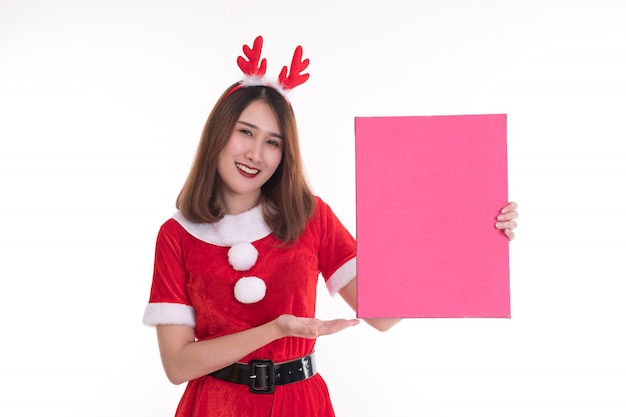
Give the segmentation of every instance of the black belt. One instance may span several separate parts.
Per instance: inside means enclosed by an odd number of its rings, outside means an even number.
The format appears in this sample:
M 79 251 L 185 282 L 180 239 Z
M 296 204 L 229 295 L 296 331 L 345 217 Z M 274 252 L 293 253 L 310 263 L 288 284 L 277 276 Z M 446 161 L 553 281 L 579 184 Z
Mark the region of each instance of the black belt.
M 312 354 L 292 361 L 280 363 L 275 363 L 270 360 L 252 360 L 248 364 L 240 363 L 235 363 L 212 373 L 209 375 L 222 380 L 247 385 L 250 387 L 250 391 L 254 393 L 273 393 L 275 385 L 282 385 L 300 381 L 307 379 L 316 374 L 316 369 L 313 352 Z

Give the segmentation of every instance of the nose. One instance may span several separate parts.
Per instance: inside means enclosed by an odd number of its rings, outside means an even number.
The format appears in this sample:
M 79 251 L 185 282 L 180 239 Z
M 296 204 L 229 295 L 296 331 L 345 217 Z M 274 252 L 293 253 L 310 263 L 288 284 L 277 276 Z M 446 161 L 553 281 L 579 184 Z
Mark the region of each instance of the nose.
M 251 141 L 245 153 L 245 157 L 250 161 L 257 162 L 261 160 L 262 156 L 263 146 L 262 148 L 263 141 L 257 139 L 252 141 Z

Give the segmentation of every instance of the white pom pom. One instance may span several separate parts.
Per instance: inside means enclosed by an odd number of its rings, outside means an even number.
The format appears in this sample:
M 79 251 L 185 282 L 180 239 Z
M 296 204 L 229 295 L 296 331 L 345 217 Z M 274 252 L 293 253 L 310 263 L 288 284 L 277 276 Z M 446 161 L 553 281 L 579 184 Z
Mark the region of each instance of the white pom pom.
M 234 294 L 236 299 L 240 302 L 245 304 L 249 304 L 257 302 L 263 299 L 266 293 L 266 286 L 264 281 L 257 277 L 245 277 L 238 280 L 234 288 Z
M 228 260 L 231 265 L 235 270 L 240 271 L 244 271 L 250 269 L 256 262 L 258 258 L 258 252 L 254 246 L 250 243 L 243 242 L 245 243 L 238 243 L 234 245 L 229 249 L 228 254 Z

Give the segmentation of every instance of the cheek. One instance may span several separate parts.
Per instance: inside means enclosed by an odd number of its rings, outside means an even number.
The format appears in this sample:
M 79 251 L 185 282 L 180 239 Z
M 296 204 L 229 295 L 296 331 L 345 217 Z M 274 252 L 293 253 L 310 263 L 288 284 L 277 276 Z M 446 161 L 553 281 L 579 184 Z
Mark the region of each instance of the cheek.
M 282 156 L 283 156 L 282 150 L 276 150 L 276 152 L 271 155 L 271 159 L 272 165 L 274 168 L 275 169 L 278 167 L 282 160 Z
M 228 154 L 227 148 L 225 148 L 219 153 L 218 158 L 217 166 L 218 164 L 218 169 L 223 167 L 226 165 L 227 165 Z
M 232 136 L 228 141 L 222 151 L 223 154 L 235 155 L 240 153 L 243 152 L 244 146 L 244 141 L 243 141 L 235 136 Z

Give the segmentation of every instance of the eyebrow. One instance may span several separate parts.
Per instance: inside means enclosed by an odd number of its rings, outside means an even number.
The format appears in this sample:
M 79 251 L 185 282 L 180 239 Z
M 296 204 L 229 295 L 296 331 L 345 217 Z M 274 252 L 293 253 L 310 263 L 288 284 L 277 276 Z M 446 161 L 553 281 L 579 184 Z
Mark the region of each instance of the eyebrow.
M 260 130 L 259 127 L 251 123 L 240 120 L 239 119 L 238 123 L 242 124 L 251 128 L 258 130 Z M 283 135 L 277 134 L 279 133 L 269 132 L 270 136 L 283 140 L 285 140 L 284 139 Z

